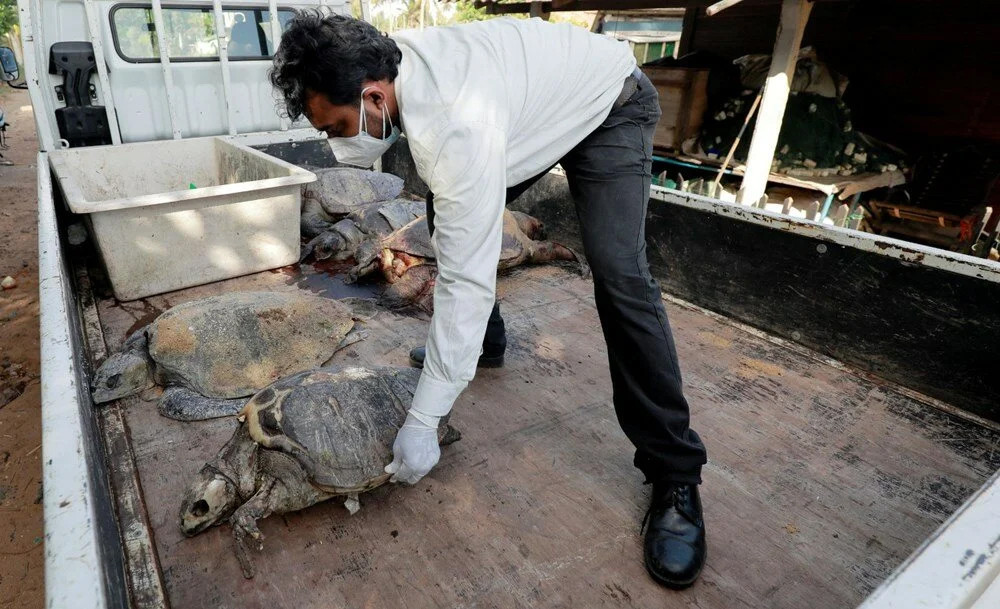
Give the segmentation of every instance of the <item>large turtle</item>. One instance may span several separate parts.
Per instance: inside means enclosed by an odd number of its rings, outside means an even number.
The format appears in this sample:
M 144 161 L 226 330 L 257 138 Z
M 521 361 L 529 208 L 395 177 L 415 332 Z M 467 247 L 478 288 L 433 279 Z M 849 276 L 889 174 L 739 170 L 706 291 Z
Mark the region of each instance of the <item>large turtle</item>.
M 249 578 L 255 573 L 249 550 L 251 544 L 262 550 L 262 537 L 256 522 L 273 513 L 291 512 L 340 496 L 352 515 L 361 507 L 357 495 L 386 483 L 390 475 L 383 470 L 392 460 L 392 446 L 396 433 L 404 421 L 421 372 L 412 368 L 338 366 L 306 371 L 278 381 L 253 396 L 242 411 L 238 428 L 216 457 L 202 468 L 187 490 L 180 509 L 180 528 L 187 537 L 228 520 L 232 526 L 236 550 L 244 575 Z M 443 420 L 437 436 L 441 445 L 453 442 L 461 436 Z
M 352 281 L 379 270 L 390 285 L 382 294 L 381 303 L 391 307 L 416 304 L 429 310 L 432 306 L 430 298 L 436 271 L 433 266 L 435 257 L 426 218 L 422 216 L 380 240 L 369 240 L 358 246 L 355 255 L 356 265 L 347 275 Z M 544 229 L 542 222 L 536 218 L 518 211 L 505 210 L 503 218 L 503 237 L 498 269 L 503 270 L 523 264 L 537 264 L 561 260 L 578 262 L 585 276 L 589 271 L 584 259 L 572 250 L 555 242 L 542 240 Z
M 373 203 L 394 199 L 401 193 L 403 186 L 403 179 L 392 174 L 345 167 L 334 167 L 315 171 L 318 180 L 302 186 L 302 201 L 315 201 L 331 219 L 336 219 Z
M 365 240 L 382 238 L 401 228 L 421 215 L 425 206 L 425 202 L 406 199 L 396 199 L 382 203 L 375 203 L 354 211 L 316 236 L 303 247 L 301 259 L 305 259 L 311 254 L 318 260 L 330 258 L 340 261 L 352 257 L 360 244 Z M 307 222 L 303 213 L 303 226 Z
M 189 302 L 173 307 L 127 338 L 121 351 L 110 356 L 96 371 L 92 386 L 94 403 L 102 403 L 137 393 L 156 384 L 167 386 L 158 404 L 161 415 L 180 420 L 199 420 L 235 414 L 252 394 L 279 378 L 324 364 L 341 348 L 363 338 L 363 333 L 354 327 L 365 302 L 355 299 L 333 300 L 300 293 L 236 292 Z

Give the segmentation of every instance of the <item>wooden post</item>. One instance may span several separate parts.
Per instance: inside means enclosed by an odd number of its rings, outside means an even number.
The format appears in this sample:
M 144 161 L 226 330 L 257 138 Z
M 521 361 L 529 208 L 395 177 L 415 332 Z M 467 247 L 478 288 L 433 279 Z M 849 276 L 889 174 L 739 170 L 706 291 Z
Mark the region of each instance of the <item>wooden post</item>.
M 755 202 L 764 193 L 780 130 L 804 30 L 813 4 L 811 0 L 783 0 L 778 31 L 769 73 L 763 91 L 761 104 L 749 150 L 740 202 Z
M 532 1 L 530 4 L 529 18 L 539 17 L 543 20 L 548 21 L 550 17 L 551 13 L 550 12 L 546 12 L 542 9 L 546 8 L 541 1 Z

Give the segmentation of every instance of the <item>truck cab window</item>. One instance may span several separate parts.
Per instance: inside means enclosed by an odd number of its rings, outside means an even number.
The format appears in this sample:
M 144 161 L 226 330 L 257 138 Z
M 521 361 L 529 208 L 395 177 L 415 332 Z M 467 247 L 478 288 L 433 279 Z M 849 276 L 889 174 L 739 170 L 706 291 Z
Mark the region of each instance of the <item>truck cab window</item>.
M 163 6 L 163 15 L 169 57 L 173 61 L 216 61 L 220 55 L 211 5 L 200 6 Z M 159 51 L 152 10 L 148 5 L 117 5 L 111 12 L 112 30 L 117 52 L 124 60 L 132 62 L 158 62 Z M 269 59 L 273 51 L 269 10 L 257 8 L 224 8 L 223 15 L 230 58 L 236 60 Z M 283 30 L 292 16 L 292 11 L 279 9 L 278 20 Z

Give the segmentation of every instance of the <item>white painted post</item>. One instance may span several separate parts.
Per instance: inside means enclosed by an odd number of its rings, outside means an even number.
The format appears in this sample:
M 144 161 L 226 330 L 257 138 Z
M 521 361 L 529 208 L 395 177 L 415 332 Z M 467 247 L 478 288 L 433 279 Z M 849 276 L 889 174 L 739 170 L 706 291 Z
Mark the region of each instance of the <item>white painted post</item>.
M 153 16 L 159 55 L 164 82 L 169 119 L 173 138 L 178 139 L 182 138 L 179 122 L 176 111 L 176 105 L 173 99 L 173 82 L 172 71 L 168 54 L 167 34 L 164 21 L 162 8 L 160 0 L 152 0 Z
M 812 0 L 783 0 L 778 31 L 769 73 L 763 91 L 761 104 L 749 150 L 739 203 L 759 201 L 765 190 L 781 126 L 804 30 L 813 5 Z
M 99 8 L 93 0 L 85 0 L 85 9 L 98 75 L 110 133 L 113 144 L 121 144 L 120 131 L 105 58 L 103 43 L 103 31 L 101 27 L 102 20 L 98 18 Z
M 230 68 L 229 69 L 228 39 L 222 9 L 221 0 L 213 0 L 213 8 L 220 64 L 221 68 L 224 98 L 227 120 L 228 135 L 236 135 L 235 112 L 233 104 Z
M 276 54 L 279 46 L 281 35 L 281 29 L 278 17 L 277 0 L 269 0 L 268 6 L 272 45 L 273 50 L 272 53 Z M 280 130 L 285 131 L 289 130 L 289 121 L 284 117 L 279 116 L 279 122 Z
M 22 45 L 25 51 L 22 55 L 25 82 L 28 87 L 29 95 L 35 115 L 39 147 L 41 151 L 51 151 L 59 148 L 59 135 L 54 116 L 48 110 L 53 102 L 46 97 L 50 92 L 47 76 L 47 58 L 38 45 L 34 45 L 34 41 L 41 38 L 41 25 L 34 17 L 39 9 L 29 0 L 18 0 L 19 21 L 21 28 Z M 40 160 L 47 162 L 41 155 Z

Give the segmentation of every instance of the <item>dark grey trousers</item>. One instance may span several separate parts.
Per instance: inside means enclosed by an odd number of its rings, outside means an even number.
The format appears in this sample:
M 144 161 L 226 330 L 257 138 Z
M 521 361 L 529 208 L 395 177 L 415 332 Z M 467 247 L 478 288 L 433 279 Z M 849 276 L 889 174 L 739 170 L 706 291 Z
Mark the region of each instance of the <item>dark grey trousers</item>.
M 682 382 L 673 339 L 658 285 L 650 273 L 646 256 L 645 221 L 650 191 L 653 135 L 660 113 L 656 89 L 643 74 L 633 95 L 624 104 L 614 108 L 603 123 L 559 161 L 568 176 L 569 187 L 576 207 L 587 260 L 593 272 L 596 305 L 607 345 L 615 410 L 622 429 L 636 448 L 634 463 L 650 481 L 664 480 L 686 483 L 700 483 L 700 469 L 706 461 L 706 451 L 698 435 L 689 426 L 689 409 L 682 390 Z M 503 336 L 503 321 L 496 305 L 488 326 L 485 343 Z M 507 203 L 513 201 L 542 175 L 507 189 Z M 433 194 L 427 194 L 429 226 L 433 232 Z

